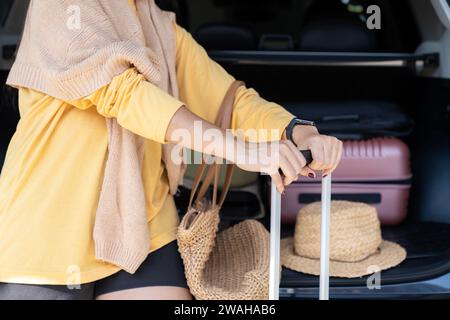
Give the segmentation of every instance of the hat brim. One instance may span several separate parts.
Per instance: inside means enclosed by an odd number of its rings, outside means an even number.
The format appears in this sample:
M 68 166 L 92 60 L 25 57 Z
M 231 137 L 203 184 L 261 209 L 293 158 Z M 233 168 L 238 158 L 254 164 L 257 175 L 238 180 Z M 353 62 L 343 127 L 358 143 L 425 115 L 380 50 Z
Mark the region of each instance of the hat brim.
M 378 252 L 361 261 L 355 262 L 341 262 L 330 260 L 330 276 L 334 277 L 349 278 L 357 278 L 394 267 L 400 264 L 406 257 L 406 250 L 398 244 L 384 240 L 381 244 Z M 320 260 L 302 257 L 296 254 L 294 250 L 294 238 L 281 239 L 281 262 L 284 267 L 300 272 L 313 275 L 320 275 Z

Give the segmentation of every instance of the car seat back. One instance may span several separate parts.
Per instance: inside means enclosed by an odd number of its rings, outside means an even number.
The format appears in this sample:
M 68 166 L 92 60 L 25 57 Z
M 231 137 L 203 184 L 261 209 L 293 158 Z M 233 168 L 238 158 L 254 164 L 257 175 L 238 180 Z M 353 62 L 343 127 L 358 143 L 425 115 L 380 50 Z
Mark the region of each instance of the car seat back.
M 313 19 L 305 25 L 301 33 L 299 41 L 299 49 L 305 51 L 316 51 L 368 52 L 376 50 L 376 41 L 374 32 L 368 29 L 363 21 L 352 17 L 328 17 L 324 18 Z
M 256 50 L 258 46 L 258 37 L 252 28 L 244 25 L 220 23 L 210 23 L 201 26 L 194 34 L 194 38 L 207 50 Z

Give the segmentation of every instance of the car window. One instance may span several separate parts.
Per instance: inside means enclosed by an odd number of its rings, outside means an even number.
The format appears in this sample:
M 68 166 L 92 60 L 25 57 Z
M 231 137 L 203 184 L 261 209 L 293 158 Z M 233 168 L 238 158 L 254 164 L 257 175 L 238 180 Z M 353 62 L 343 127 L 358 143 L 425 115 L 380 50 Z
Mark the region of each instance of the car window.
M 216 24 L 243 27 L 255 33 L 258 40 L 265 39 L 270 39 L 269 47 L 280 48 L 280 42 L 285 41 L 285 48 L 302 49 L 299 43 L 306 29 L 310 30 L 310 36 L 319 35 L 316 40 L 327 39 L 321 36 L 329 33 L 333 41 L 340 42 L 347 42 L 358 37 L 374 38 L 369 45 L 365 46 L 369 49 L 355 51 L 400 52 L 414 52 L 421 41 L 417 26 L 408 1 L 404 0 L 389 1 L 385 0 L 331 0 L 327 1 L 319 0 L 284 0 L 280 1 L 270 0 L 259 1 L 251 0 L 197 0 L 195 1 L 187 2 L 191 33 L 196 34 L 198 30 L 202 30 L 202 37 L 206 33 L 202 27 Z M 366 10 L 373 5 L 377 5 L 381 13 L 381 30 L 368 30 L 367 23 L 372 14 Z M 334 31 L 338 29 L 343 31 L 336 37 Z M 237 31 L 235 27 L 233 35 L 235 40 Z M 220 33 L 224 34 L 226 30 L 220 29 Z M 274 34 L 278 37 L 266 37 Z M 241 39 L 245 36 L 240 32 Z M 314 33 L 310 28 L 314 28 Z M 349 33 L 345 31 L 351 29 Z
M 4 0 L 0 1 L 0 25 L 3 27 L 5 25 L 8 15 L 13 3 L 13 0 Z

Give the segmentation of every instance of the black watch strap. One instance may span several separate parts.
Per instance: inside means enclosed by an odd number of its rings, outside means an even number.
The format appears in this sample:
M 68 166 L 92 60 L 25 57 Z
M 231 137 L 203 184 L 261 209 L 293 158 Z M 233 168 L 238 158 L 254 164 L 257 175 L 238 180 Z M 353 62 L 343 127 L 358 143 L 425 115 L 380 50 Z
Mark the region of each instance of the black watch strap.
M 294 145 L 296 145 L 293 139 L 293 130 L 296 125 L 302 125 L 315 126 L 315 123 L 312 121 L 304 120 L 296 118 L 294 118 L 289 124 L 286 129 L 286 135 L 287 139 L 294 143 Z

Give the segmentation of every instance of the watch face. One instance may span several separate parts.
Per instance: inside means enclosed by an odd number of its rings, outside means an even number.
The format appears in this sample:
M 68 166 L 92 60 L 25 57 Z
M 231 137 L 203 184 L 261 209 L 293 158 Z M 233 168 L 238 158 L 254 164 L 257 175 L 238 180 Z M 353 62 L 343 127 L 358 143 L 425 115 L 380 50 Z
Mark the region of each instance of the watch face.
M 302 125 L 316 126 L 314 125 L 316 124 L 312 121 L 304 120 L 300 119 L 296 119 L 296 123 Z

